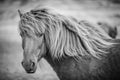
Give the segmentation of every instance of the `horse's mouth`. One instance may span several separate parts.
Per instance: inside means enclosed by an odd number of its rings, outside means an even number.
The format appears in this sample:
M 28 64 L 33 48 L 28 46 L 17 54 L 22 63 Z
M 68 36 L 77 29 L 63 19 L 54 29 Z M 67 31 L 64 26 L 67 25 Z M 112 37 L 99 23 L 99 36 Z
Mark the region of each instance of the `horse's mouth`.
M 29 68 L 25 69 L 26 73 L 27 73 L 31 74 L 36 72 L 36 67 L 32 67 L 34 68 Z
M 30 73 L 35 73 L 35 71 L 26 71 L 26 72 L 32 74 Z
M 26 70 L 27 73 L 31 74 L 36 72 L 36 70 Z

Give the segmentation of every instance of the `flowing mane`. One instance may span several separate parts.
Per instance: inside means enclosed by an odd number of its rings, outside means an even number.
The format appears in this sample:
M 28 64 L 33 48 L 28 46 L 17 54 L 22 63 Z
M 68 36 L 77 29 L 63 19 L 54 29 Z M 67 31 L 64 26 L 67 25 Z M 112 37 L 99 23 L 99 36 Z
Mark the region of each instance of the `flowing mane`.
M 39 37 L 40 37 L 43 33 L 45 37 L 45 41 L 48 48 L 50 52 L 50 55 L 54 58 L 60 58 L 66 56 L 72 56 L 79 57 L 87 55 L 91 55 L 97 58 L 99 58 L 107 53 L 107 50 L 105 49 L 108 49 L 113 46 L 114 43 L 113 43 L 107 40 L 110 39 L 111 39 L 101 28 L 97 26 L 97 27 L 93 25 L 86 21 L 82 21 L 78 23 L 78 21 L 74 18 L 68 17 L 60 14 L 51 9 L 43 8 L 42 9 L 38 9 L 32 10 L 29 12 L 25 13 L 21 16 L 20 27 L 19 27 L 21 35 L 26 34 L 28 35 L 26 36 Z M 26 30 L 27 32 L 27 33 L 25 32 Z

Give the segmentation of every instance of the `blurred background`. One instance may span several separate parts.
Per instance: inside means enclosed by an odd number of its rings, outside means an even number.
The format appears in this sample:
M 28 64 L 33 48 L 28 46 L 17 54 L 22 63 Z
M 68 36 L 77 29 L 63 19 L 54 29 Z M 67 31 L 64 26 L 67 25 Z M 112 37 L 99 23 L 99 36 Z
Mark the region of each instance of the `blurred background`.
M 68 16 L 68 15 L 73 16 L 79 19 L 80 20 L 86 20 L 90 21 L 94 23 L 101 22 L 105 22 L 112 26 L 112 27 L 116 26 L 118 29 L 118 33 L 117 38 L 119 38 L 120 32 L 119 34 L 120 28 L 120 0 L 0 0 L 0 80 L 59 80 L 55 73 L 48 63 L 43 59 L 41 61 L 39 65 L 40 66 L 35 74 L 28 74 L 26 73 L 21 65 L 21 63 L 23 55 L 21 45 L 21 38 L 19 34 L 18 27 L 18 23 L 20 19 L 17 10 L 20 9 L 23 13 L 35 8 L 42 7 L 40 6 L 45 6 L 52 7 L 56 9 L 61 13 Z

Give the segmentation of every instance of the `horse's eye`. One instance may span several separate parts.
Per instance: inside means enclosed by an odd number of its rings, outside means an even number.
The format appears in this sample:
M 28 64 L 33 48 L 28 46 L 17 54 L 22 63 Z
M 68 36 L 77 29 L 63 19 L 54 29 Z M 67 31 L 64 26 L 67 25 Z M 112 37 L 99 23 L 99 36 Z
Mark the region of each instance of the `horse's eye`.
M 26 30 L 23 31 L 19 34 L 22 36 L 24 36 L 28 34 Z
M 27 34 L 27 32 L 28 31 L 24 30 L 24 34 Z
M 35 34 L 39 37 L 40 37 L 44 35 L 43 33 L 39 34 Z
M 44 34 L 42 33 L 38 36 L 42 36 Z

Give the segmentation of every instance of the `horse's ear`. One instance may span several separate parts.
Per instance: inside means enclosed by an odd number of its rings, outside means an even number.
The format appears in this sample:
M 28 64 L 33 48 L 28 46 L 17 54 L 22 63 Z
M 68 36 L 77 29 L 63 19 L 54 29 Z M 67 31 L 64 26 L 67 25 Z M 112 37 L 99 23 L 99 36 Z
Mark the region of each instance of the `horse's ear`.
M 18 12 L 20 17 L 23 15 L 19 9 Z

